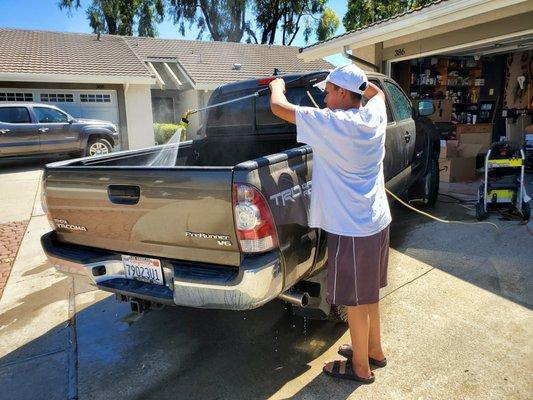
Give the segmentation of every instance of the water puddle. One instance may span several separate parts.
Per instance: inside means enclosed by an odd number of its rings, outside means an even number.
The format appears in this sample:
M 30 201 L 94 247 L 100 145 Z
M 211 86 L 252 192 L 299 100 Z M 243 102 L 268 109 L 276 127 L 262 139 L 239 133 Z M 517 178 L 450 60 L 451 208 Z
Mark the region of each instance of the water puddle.
M 184 126 L 180 125 L 176 131 L 167 143 L 161 146 L 160 147 L 159 151 L 156 155 L 152 160 L 148 162 L 148 166 L 175 166 L 176 164 L 182 134 L 185 128 Z

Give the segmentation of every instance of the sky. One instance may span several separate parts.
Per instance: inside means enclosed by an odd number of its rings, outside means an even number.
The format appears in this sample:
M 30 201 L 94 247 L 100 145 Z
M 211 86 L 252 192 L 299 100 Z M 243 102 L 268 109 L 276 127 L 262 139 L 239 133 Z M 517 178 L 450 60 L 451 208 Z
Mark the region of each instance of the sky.
M 90 33 L 92 32 L 85 14 L 85 8 L 92 1 L 88 0 L 82 0 L 82 9 L 74 10 L 69 16 L 66 10 L 60 10 L 58 6 L 58 0 L 0 0 L 0 28 L 12 28 L 53 31 Z M 196 40 L 197 30 L 193 28 L 187 31 L 185 36 L 180 35 L 177 28 L 167 17 L 157 28 L 160 38 L 173 39 L 185 39 Z M 341 34 L 345 32 L 342 19 L 347 9 L 347 0 L 329 0 L 327 5 L 336 12 L 341 22 L 340 26 L 335 35 Z M 325 59 L 337 66 L 351 63 L 341 55 L 336 55 Z M 305 46 L 303 35 L 299 34 L 291 45 L 297 46 Z M 307 45 L 313 44 L 317 41 L 314 35 Z M 208 36 L 204 34 L 204 41 Z

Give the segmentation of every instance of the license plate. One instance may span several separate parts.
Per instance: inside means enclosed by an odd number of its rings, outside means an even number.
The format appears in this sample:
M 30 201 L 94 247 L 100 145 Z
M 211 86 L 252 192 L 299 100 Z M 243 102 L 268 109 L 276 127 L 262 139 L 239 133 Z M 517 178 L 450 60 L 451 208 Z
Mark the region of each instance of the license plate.
M 122 259 L 126 278 L 156 284 L 162 285 L 164 284 L 160 260 L 142 257 L 122 255 Z

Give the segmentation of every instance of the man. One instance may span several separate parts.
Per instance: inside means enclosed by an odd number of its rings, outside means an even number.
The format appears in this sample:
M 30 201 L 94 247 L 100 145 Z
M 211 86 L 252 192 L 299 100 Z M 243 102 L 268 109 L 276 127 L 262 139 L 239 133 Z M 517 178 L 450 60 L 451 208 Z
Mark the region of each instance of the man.
M 369 364 L 380 367 L 387 365 L 381 344 L 379 304 L 379 289 L 387 284 L 390 212 L 384 186 L 383 163 L 385 152 L 386 113 L 385 96 L 381 89 L 368 81 L 365 73 L 354 64 L 334 69 L 324 81 L 315 86 L 324 88 L 326 109 L 296 106 L 288 102 L 285 96 L 285 82 L 278 78 L 270 83 L 272 112 L 278 117 L 297 125 L 297 142 L 309 144 L 313 150 L 313 184 L 309 225 L 328 231 L 328 301 L 335 305 L 347 306 L 349 327 L 352 345 L 342 345 L 338 353 L 347 357 L 346 361 L 333 361 L 324 366 L 324 372 L 335 377 L 354 380 L 364 383 L 372 383 L 375 378 Z M 363 94 L 369 100 L 363 108 L 361 103 Z

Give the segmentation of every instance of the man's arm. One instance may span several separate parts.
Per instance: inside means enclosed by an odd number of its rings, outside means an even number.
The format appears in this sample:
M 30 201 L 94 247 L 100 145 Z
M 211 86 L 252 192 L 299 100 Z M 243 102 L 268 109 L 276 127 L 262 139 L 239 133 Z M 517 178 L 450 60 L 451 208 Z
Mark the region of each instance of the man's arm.
M 297 123 L 295 114 L 296 106 L 288 101 L 285 95 L 285 84 L 284 79 L 278 78 L 270 82 L 269 86 L 271 91 L 271 109 L 273 114 L 282 119 L 293 124 Z
M 369 101 L 372 97 L 377 96 L 383 100 L 384 102 L 385 100 L 385 95 L 383 91 L 376 85 L 373 83 L 369 82 L 368 81 L 366 90 L 364 91 L 364 95 Z

